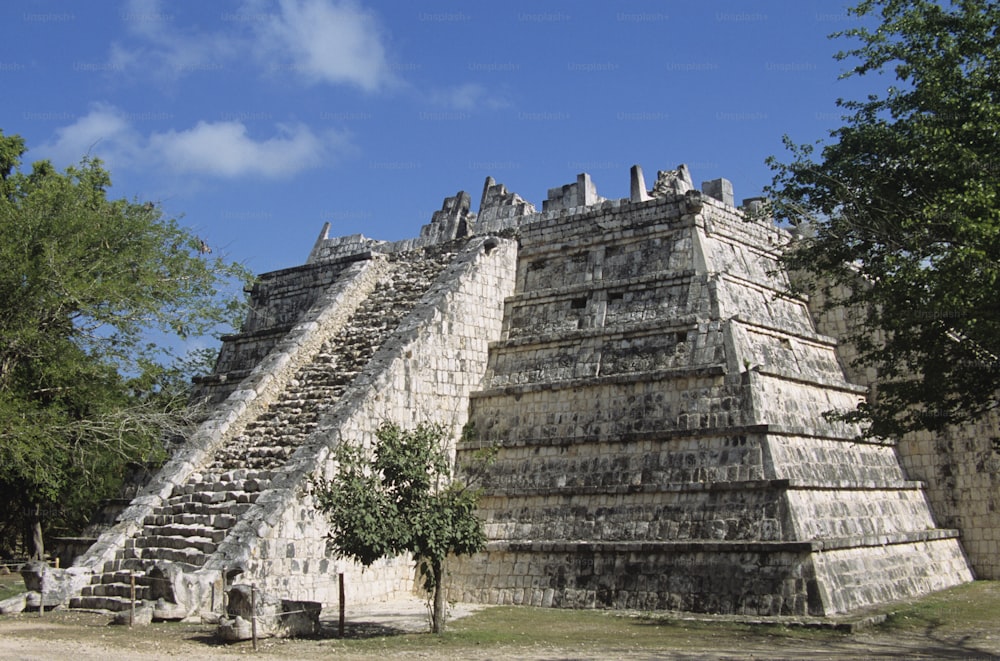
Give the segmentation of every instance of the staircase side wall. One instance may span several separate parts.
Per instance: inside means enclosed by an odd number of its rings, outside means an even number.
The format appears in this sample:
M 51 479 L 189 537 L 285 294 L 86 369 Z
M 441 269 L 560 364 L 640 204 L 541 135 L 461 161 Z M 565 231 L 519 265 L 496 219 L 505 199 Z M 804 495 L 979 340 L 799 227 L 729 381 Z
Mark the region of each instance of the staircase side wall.
M 75 566 L 99 572 L 105 563 L 114 559 L 116 550 L 124 546 L 125 541 L 141 530 L 144 518 L 169 496 L 176 485 L 183 484 L 226 440 L 239 434 L 248 421 L 256 417 L 282 390 L 298 366 L 306 362 L 320 347 L 323 338 L 344 322 L 374 287 L 383 266 L 378 260 L 353 262 L 285 337 L 255 368 L 194 433 L 184 446 L 160 470 L 145 488 L 118 517 L 118 523 L 99 537 L 96 543 L 75 561 Z
M 517 247 L 513 241 L 489 238 L 472 240 L 470 251 L 446 270 L 410 316 L 404 320 L 391 338 L 377 351 L 352 388 L 320 423 L 314 440 L 293 455 L 282 476 L 274 478 L 272 490 L 261 495 L 255 507 L 244 516 L 204 568 L 211 571 L 239 565 L 245 569 L 240 582 L 254 582 L 289 599 L 338 603 L 338 571 L 346 573 L 347 599 L 352 603 L 385 599 L 403 592 L 413 592 L 413 564 L 406 558 L 381 562 L 362 572 L 356 564 L 335 557 L 327 546 L 328 525 L 306 491 L 307 476 L 316 473 L 332 476 L 331 449 L 339 443 L 372 445 L 378 426 L 387 420 L 409 428 L 421 422 L 438 422 L 448 427 L 456 440 L 468 418 L 468 394 L 481 386 L 486 366 L 488 343 L 500 335 L 504 299 L 513 289 Z

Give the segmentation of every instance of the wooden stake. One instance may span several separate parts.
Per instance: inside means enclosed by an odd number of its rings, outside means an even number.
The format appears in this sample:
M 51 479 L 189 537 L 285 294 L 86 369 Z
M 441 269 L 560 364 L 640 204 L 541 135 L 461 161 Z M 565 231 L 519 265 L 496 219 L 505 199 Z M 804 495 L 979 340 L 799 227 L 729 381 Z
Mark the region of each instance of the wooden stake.
M 257 625 L 256 602 L 256 597 L 255 595 L 256 591 L 255 584 L 251 584 L 251 604 L 252 618 L 251 622 L 252 628 L 252 642 L 253 650 L 257 652 Z
M 129 626 L 133 628 L 135 619 L 135 609 L 136 587 L 134 570 L 130 569 L 130 611 Z
M 339 575 L 339 617 L 338 634 L 340 638 L 343 638 L 345 633 L 345 580 L 344 573 L 340 572 Z

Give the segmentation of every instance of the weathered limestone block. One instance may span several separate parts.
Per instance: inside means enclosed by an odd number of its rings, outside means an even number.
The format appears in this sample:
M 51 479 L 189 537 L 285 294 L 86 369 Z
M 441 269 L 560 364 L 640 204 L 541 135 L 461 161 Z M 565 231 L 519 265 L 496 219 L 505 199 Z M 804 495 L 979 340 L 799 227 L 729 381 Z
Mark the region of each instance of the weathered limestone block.
M 252 635 L 252 622 L 255 615 L 258 638 L 275 637 L 292 637 L 317 634 L 320 630 L 320 621 L 321 604 L 315 602 L 287 600 L 273 597 L 270 593 L 255 589 L 247 585 L 237 585 L 232 587 L 228 593 L 228 617 L 220 618 L 217 636 L 221 639 L 228 642 L 250 639 Z
M 633 165 L 630 172 L 630 201 L 634 203 L 647 201 L 651 198 L 647 190 L 642 168 L 638 165 Z
M 15 614 L 20 613 L 26 609 L 27 605 L 27 598 L 29 593 L 25 592 L 14 596 L 4 600 L 0 601 L 0 614 Z
M 150 588 L 150 598 L 156 601 L 154 618 L 165 620 L 181 620 L 199 613 L 204 606 L 209 604 L 213 590 L 213 585 L 217 585 L 220 579 L 217 574 L 207 572 L 187 571 L 178 564 L 170 562 L 158 562 L 148 573 Z
M 651 197 L 657 197 L 678 196 L 686 194 L 689 191 L 693 190 L 693 183 L 686 164 L 682 164 L 673 170 L 661 170 L 657 172 L 657 179 L 652 190 L 648 191 Z
M 730 206 L 735 206 L 734 192 L 732 182 L 724 178 L 719 178 L 712 180 L 703 182 L 701 188 L 703 193 Z
M 505 221 L 535 213 L 535 207 L 515 193 L 509 192 L 503 184 L 497 184 L 492 177 L 487 177 L 484 184 L 483 192 L 478 213 L 476 217 L 476 225 L 480 230 L 491 227 L 501 221 Z
M 588 173 L 579 174 L 575 183 L 566 185 L 548 190 L 548 198 L 543 203 L 543 211 L 555 211 L 595 205 L 605 200 L 597 195 L 597 190 Z
M 51 608 L 68 605 L 70 599 L 78 594 L 82 587 L 89 583 L 91 576 L 91 571 L 76 567 L 61 569 L 51 567 L 46 563 L 39 561 L 34 561 L 23 564 L 20 572 L 28 592 L 40 594 L 37 603 L 32 597 L 28 597 L 28 607 L 38 607 Z
M 455 196 L 445 198 L 441 210 L 435 211 L 429 224 L 422 226 L 420 233 L 420 237 L 437 243 L 449 241 L 466 237 L 473 233 L 473 226 L 476 220 L 476 216 L 470 212 L 471 199 L 468 193 L 460 190 Z
M 154 605 L 145 601 L 142 605 L 136 606 L 134 613 L 134 619 L 131 610 L 123 610 L 116 613 L 112 621 L 116 625 L 125 625 L 146 626 L 152 623 L 154 616 Z M 171 618 L 157 618 L 160 619 L 173 619 Z

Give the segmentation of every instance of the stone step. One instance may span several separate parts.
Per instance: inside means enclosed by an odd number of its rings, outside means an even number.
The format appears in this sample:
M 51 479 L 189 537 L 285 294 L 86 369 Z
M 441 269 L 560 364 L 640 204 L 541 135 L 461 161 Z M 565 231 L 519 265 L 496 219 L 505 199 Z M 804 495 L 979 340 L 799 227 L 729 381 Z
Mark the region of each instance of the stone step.
M 136 543 L 137 548 L 142 549 L 142 558 L 148 558 L 147 552 L 155 548 L 177 550 L 185 550 L 196 551 L 206 554 L 211 554 L 217 548 L 217 544 L 209 537 L 158 535 L 145 534 L 137 538 Z
M 171 536 L 208 539 L 216 543 L 221 542 L 227 534 L 227 530 L 204 525 L 200 521 L 196 523 L 181 523 L 177 522 L 163 525 L 144 525 L 142 536 Z
M 118 570 L 113 572 L 107 572 L 94 576 L 92 580 L 92 584 L 100 583 L 104 584 L 113 583 L 123 583 L 128 584 L 134 575 L 137 585 L 149 585 L 149 579 L 144 570 Z
M 231 501 L 220 503 L 208 503 L 194 502 L 176 503 L 158 508 L 151 517 L 147 517 L 147 523 L 155 525 L 163 525 L 175 522 L 174 517 L 189 514 L 212 517 L 220 517 L 219 521 L 238 517 L 251 507 L 251 502 L 239 503 Z M 214 527 L 225 527 L 214 519 L 211 524 Z M 195 523 L 194 519 L 190 521 L 184 519 L 175 521 L 182 523 Z
M 142 561 L 166 561 L 185 564 L 194 569 L 200 568 L 207 560 L 209 556 L 199 550 L 190 548 L 176 548 L 150 547 L 142 549 Z
M 259 492 L 257 491 L 252 492 L 227 490 L 225 491 L 200 491 L 193 493 L 172 496 L 166 500 L 166 506 L 188 503 L 218 504 L 229 501 L 237 503 L 254 503 Z
M 79 596 L 70 599 L 70 608 L 79 609 L 106 610 L 116 612 L 128 610 L 132 602 L 127 598 L 116 596 Z M 143 602 L 136 600 L 136 607 Z
M 131 587 L 130 583 L 113 582 L 115 583 L 103 583 L 95 585 L 89 585 L 82 588 L 80 596 L 84 598 L 89 597 L 122 597 L 127 602 L 131 594 Z M 150 586 L 137 584 L 135 590 L 135 597 L 137 601 L 151 599 L 152 594 Z

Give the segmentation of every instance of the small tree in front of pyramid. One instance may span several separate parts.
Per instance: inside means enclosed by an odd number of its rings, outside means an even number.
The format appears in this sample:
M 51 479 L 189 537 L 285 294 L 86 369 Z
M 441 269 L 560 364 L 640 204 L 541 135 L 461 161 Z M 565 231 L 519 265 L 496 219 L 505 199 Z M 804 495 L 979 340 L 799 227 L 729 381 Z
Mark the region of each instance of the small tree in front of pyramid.
M 384 423 L 375 434 L 379 442 L 371 449 L 342 443 L 335 452 L 337 471 L 332 479 L 313 478 L 312 491 L 317 507 L 329 520 L 331 545 L 343 557 L 355 560 L 367 567 L 380 559 L 411 552 L 429 594 L 433 595 L 432 632 L 442 633 L 445 623 L 445 593 L 443 583 L 446 559 L 453 555 L 471 555 L 483 549 L 486 541 L 482 523 L 475 515 L 479 492 L 453 477 L 451 461 L 447 446 L 447 431 L 440 424 L 422 424 L 408 431 L 394 424 Z

